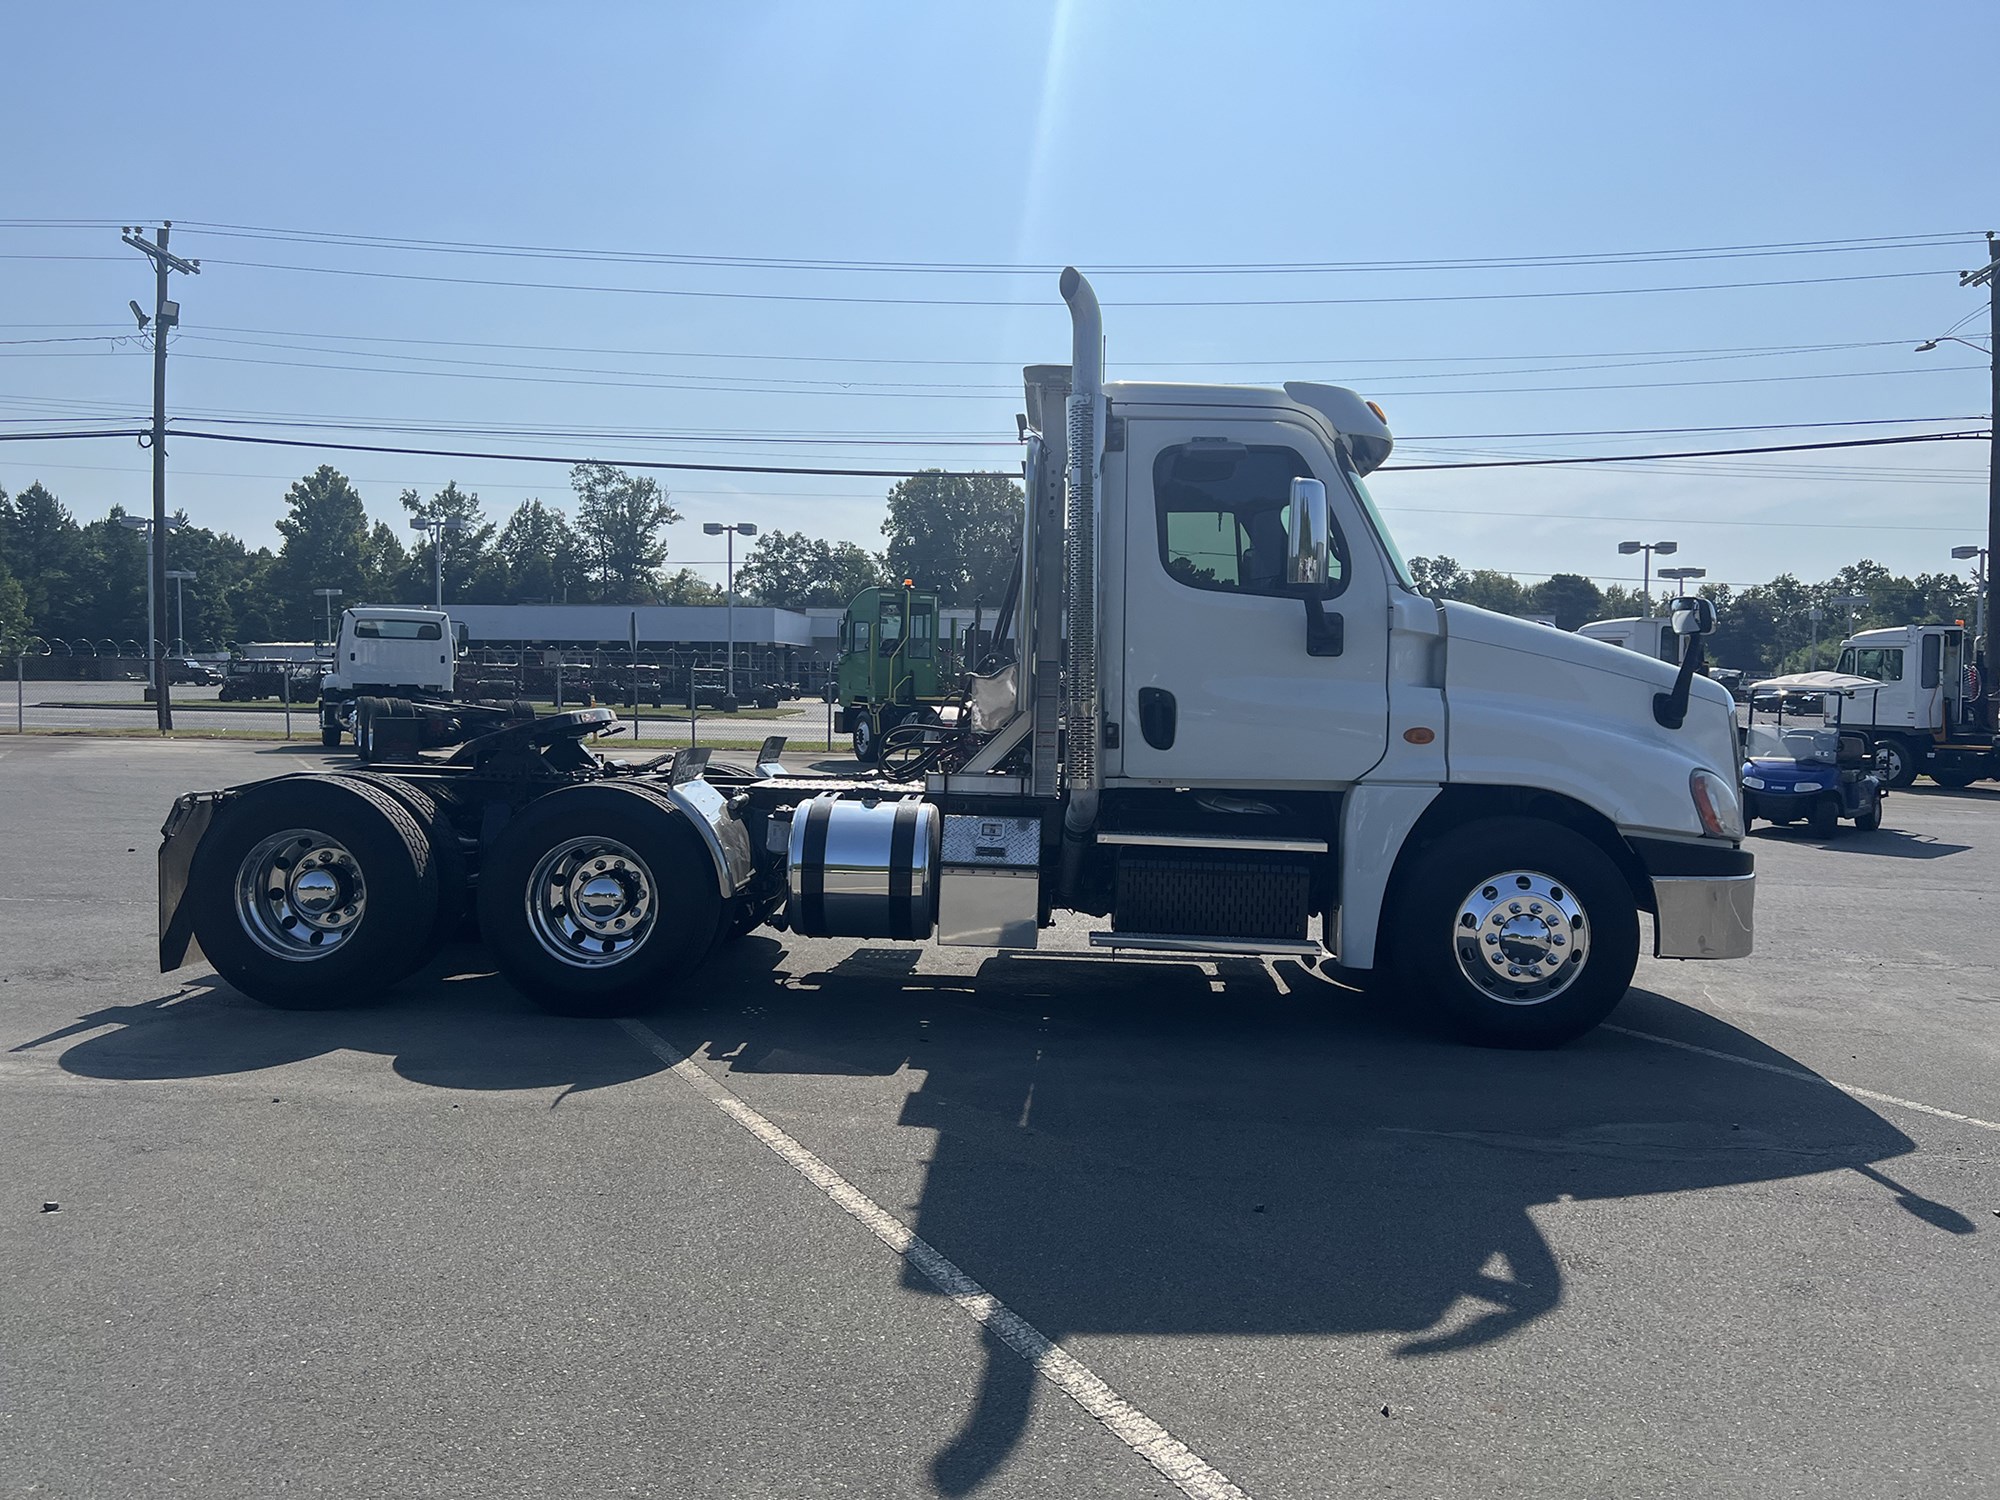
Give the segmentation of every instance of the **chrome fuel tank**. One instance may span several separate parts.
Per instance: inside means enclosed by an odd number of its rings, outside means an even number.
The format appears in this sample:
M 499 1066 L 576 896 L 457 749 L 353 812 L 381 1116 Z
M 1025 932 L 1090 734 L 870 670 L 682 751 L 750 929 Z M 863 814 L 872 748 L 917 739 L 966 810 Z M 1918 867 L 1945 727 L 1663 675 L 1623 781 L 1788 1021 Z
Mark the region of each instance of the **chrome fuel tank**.
M 872 937 L 921 940 L 930 937 L 936 921 L 941 820 L 937 807 L 914 797 L 868 802 L 842 800 L 829 794 L 800 804 L 793 817 L 788 847 L 789 875 L 788 923 L 792 931 L 808 936 Z

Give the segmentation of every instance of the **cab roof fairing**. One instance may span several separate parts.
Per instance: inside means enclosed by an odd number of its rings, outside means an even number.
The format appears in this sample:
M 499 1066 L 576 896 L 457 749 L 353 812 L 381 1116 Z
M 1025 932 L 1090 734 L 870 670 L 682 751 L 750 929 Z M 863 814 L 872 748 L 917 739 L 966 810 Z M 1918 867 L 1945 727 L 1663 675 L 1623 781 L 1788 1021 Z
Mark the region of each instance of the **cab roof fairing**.
M 1359 473 L 1366 476 L 1388 459 L 1394 439 L 1387 425 L 1359 394 L 1347 388 L 1311 382 L 1288 382 L 1282 387 L 1193 383 L 1108 381 L 1104 391 L 1115 409 L 1119 405 L 1290 410 L 1310 414 L 1346 443 Z

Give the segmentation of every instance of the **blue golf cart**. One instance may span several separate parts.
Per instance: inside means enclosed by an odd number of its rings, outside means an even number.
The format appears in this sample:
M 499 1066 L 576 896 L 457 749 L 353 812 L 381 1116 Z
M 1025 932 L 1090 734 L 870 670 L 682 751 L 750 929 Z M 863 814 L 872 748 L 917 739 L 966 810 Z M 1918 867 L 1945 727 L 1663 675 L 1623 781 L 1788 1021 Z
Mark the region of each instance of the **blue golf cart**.
M 1885 791 L 1865 735 L 1833 725 L 1823 726 L 1757 724 L 1754 720 L 1745 731 L 1742 789 L 1745 828 L 1759 817 L 1779 826 L 1805 821 L 1814 835 L 1825 837 L 1837 832 L 1840 821 L 1849 819 L 1858 830 L 1869 831 L 1880 827 Z

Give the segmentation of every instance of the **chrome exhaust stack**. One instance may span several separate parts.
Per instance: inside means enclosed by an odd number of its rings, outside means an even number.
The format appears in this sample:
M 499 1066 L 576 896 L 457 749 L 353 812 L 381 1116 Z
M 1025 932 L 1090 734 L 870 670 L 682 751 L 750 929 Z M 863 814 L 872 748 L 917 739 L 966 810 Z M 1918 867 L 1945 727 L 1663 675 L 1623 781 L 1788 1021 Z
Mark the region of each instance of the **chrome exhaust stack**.
M 1062 892 L 1074 893 L 1082 852 L 1097 819 L 1101 788 L 1101 708 L 1099 694 L 1097 642 L 1099 499 L 1106 411 L 1103 384 L 1103 329 L 1100 305 L 1088 281 L 1073 266 L 1063 271 L 1059 289 L 1071 312 L 1073 333 L 1070 395 L 1067 402 L 1067 539 L 1066 780 L 1068 793 L 1062 863 Z

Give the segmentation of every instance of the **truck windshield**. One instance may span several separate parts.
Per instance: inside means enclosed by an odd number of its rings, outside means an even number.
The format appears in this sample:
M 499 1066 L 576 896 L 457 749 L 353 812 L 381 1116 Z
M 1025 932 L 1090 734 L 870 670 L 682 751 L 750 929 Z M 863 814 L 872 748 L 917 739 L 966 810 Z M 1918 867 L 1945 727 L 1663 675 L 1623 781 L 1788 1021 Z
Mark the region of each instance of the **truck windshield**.
M 1897 682 L 1903 678 L 1903 650 L 1899 648 L 1859 648 L 1849 647 L 1842 652 L 1837 668 L 1840 672 L 1883 682 Z
M 1415 592 L 1415 587 L 1406 562 L 1390 530 L 1384 521 L 1368 489 L 1344 446 L 1338 446 L 1337 450 L 1340 469 L 1371 523 L 1384 548 L 1396 577 L 1405 588 Z

